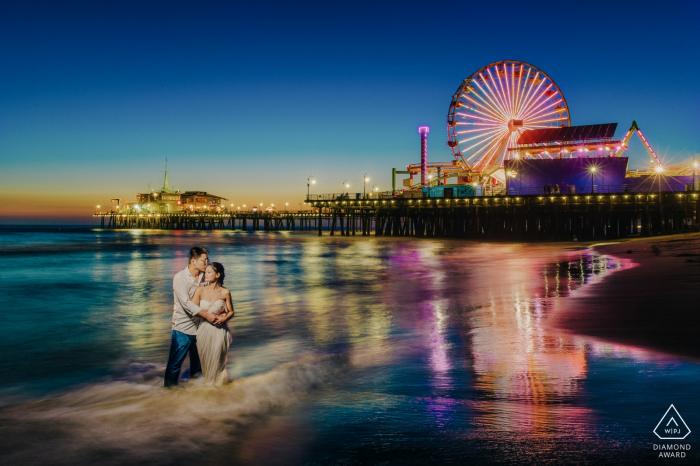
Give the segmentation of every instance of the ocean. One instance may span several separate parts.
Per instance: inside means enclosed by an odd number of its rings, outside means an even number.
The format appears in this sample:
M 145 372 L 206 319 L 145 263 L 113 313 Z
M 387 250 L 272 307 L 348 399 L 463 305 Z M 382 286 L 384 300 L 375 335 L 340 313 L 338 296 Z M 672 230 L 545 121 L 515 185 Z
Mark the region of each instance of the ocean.
M 569 297 L 588 291 L 591 284 L 636 265 L 631 259 L 617 259 L 567 244 L 484 243 L 447 239 L 317 236 L 312 232 L 170 231 L 110 231 L 80 227 L 4 227 L 0 227 L 0 276 L 5 314 L 0 341 L 0 461 L 4 464 L 137 464 L 160 465 L 183 464 L 509 464 L 654 463 L 659 460 L 653 444 L 665 443 L 652 432 L 672 403 L 692 431 L 698 428 L 700 367 L 696 361 L 594 339 L 552 326 L 553 318 Z M 175 391 L 162 388 L 170 338 L 173 276 L 187 265 L 188 248 L 199 244 L 208 248 L 211 260 L 223 263 L 235 310 L 227 369 L 234 382 L 219 389 L 202 385 L 201 379 L 184 380 Z M 693 432 L 681 443 L 695 446 Z

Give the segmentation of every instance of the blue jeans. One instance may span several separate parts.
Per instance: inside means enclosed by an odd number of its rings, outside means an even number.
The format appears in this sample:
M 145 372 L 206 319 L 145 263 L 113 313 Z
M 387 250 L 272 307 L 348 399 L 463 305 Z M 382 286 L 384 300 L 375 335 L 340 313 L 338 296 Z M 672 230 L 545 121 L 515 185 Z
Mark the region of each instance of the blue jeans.
M 164 385 L 166 387 L 177 385 L 182 365 L 188 353 L 190 358 L 190 378 L 196 374 L 201 372 L 201 366 L 197 350 L 196 341 L 196 335 L 188 335 L 178 331 L 173 330 L 168 361 L 165 372 Z

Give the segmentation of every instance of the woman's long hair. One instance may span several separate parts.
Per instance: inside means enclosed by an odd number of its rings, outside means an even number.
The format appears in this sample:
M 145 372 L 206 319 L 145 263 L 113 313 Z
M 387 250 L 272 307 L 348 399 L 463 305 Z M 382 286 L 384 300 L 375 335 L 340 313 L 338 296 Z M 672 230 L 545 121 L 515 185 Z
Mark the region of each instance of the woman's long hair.
M 216 274 L 219 274 L 218 280 L 218 284 L 223 287 L 225 276 L 225 269 L 223 265 L 221 263 L 217 262 L 213 262 L 208 265 L 210 266 L 214 269 Z

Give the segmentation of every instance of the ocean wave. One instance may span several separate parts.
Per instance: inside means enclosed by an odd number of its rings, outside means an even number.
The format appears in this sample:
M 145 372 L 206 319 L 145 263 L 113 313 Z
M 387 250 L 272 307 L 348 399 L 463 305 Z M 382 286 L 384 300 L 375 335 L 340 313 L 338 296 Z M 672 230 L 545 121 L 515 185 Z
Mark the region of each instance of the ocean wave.
M 60 396 L 27 403 L 0 410 L 0 434 L 3 439 L 3 461 L 7 464 L 69 464 L 98 462 L 103 465 L 132 463 L 163 464 L 173 462 L 178 456 L 197 454 L 214 445 L 220 445 L 230 441 L 242 427 L 292 408 L 312 392 L 337 379 L 347 371 L 348 357 L 341 355 L 306 355 L 261 374 L 240 379 L 222 387 L 205 386 L 202 379 L 196 379 L 169 390 L 163 388 L 163 365 L 133 363 L 121 368 L 110 381 L 85 387 Z

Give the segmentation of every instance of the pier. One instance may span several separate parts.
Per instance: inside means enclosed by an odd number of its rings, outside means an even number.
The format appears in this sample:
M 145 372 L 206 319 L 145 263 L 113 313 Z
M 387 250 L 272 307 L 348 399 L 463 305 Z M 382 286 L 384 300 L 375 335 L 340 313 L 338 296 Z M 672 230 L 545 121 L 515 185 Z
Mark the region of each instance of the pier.
M 108 229 L 149 229 L 172 230 L 251 230 L 256 231 L 309 230 L 318 228 L 318 215 L 311 211 L 295 211 L 270 213 L 264 212 L 222 212 L 204 211 L 194 212 L 182 211 L 174 213 L 155 213 L 97 212 L 93 216 L 100 218 L 101 228 Z
M 317 231 L 319 236 L 325 232 L 331 235 L 438 237 L 526 241 L 573 241 L 613 239 L 639 235 L 652 236 L 700 230 L 700 200 L 698 191 L 627 193 L 575 195 L 491 195 L 461 198 L 420 198 L 417 193 L 380 193 L 371 198 L 351 199 L 342 194 L 309 195 L 306 201 L 315 211 L 213 213 L 207 212 L 160 214 L 144 214 L 96 213 L 102 228 L 115 229 L 147 228 L 169 230 L 210 230 Z

